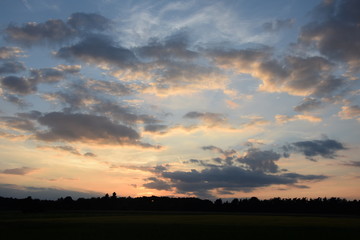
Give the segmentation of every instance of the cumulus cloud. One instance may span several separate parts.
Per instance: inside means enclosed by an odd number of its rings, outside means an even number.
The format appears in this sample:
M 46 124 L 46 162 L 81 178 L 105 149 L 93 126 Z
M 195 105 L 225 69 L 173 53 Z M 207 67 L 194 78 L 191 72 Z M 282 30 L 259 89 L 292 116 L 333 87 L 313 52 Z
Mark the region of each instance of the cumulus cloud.
M 79 72 L 81 67 L 77 65 L 69 66 L 71 65 L 60 65 L 52 68 L 34 69 L 30 70 L 30 77 L 7 76 L 0 79 L 2 88 L 14 94 L 25 95 L 31 94 L 37 91 L 38 84 L 43 83 L 55 83 L 59 81 L 64 79 L 68 74 L 75 74 Z
M 136 51 L 139 55 L 146 58 L 150 58 L 158 60 L 180 59 L 183 60 L 191 60 L 200 55 L 196 52 L 189 49 L 187 37 L 185 33 L 181 32 L 174 35 L 167 37 L 162 41 L 158 39 L 154 39 L 150 41 L 148 45 L 141 47 L 137 48 Z
M 59 112 L 52 112 L 46 114 L 38 119 L 38 121 L 42 126 L 46 126 L 49 130 L 42 131 L 37 133 L 36 136 L 39 140 L 48 141 L 72 141 L 93 142 L 107 144 L 117 144 L 121 145 L 124 144 L 137 145 L 140 137 L 138 133 L 133 129 L 120 124 L 115 123 L 103 116 L 75 113 L 75 114 Z
M 150 182 L 143 184 L 144 187 L 152 189 L 163 190 L 171 190 L 172 186 L 165 181 L 159 179 L 154 177 L 150 177 L 150 178 L 145 179 Z
M 7 40 L 28 46 L 45 43 L 61 43 L 75 37 L 80 36 L 84 33 L 89 33 L 94 30 L 101 31 L 106 30 L 110 25 L 110 21 L 106 18 L 100 15 L 91 13 L 75 13 L 70 16 L 67 22 L 59 19 L 50 19 L 43 23 L 29 22 L 19 26 L 11 23 L 5 30 Z
M 117 45 L 111 40 L 107 37 L 103 35 L 91 35 L 86 38 L 80 42 L 72 46 L 68 47 L 61 48 L 55 55 L 55 56 L 69 60 L 78 59 L 90 64 L 108 66 L 114 66 L 118 68 L 129 67 L 133 66 L 137 61 L 137 59 L 132 51 Z
M 293 95 L 306 96 L 325 96 L 334 92 L 344 86 L 344 80 L 331 74 L 334 69 L 333 64 L 326 59 L 318 56 L 312 57 L 308 57 L 286 56 L 282 61 L 272 58 L 272 54 L 270 48 L 261 48 L 263 49 L 225 50 L 212 50 L 207 53 L 209 57 L 213 60 L 215 64 L 224 69 L 232 70 L 240 74 L 249 74 L 256 78 L 260 79 L 262 83 L 259 87 L 260 90 L 270 92 L 286 92 Z
M 0 122 L 1 122 L 6 125 L 7 129 L 17 130 L 26 131 L 34 131 L 36 128 L 34 122 L 28 119 L 16 116 L 11 116 L 13 117 L 0 117 Z
M 55 42 L 55 43 L 64 41 L 75 35 L 75 31 L 72 29 L 65 23 L 61 20 L 57 19 L 53 19 L 47 21 L 43 23 L 29 22 L 21 26 L 13 25 L 8 26 L 5 31 L 7 35 L 7 40 L 22 44 L 26 46 L 30 46 L 34 44 L 39 44 L 44 42 L 51 43 Z
M 16 94 L 25 95 L 33 93 L 37 90 L 36 83 L 37 82 L 33 80 L 35 79 L 31 79 L 23 77 L 11 76 L 7 76 L 2 78 L 1 79 L 1 84 L 2 88 L 7 90 L 12 93 Z
M 351 105 L 353 106 L 343 106 L 341 111 L 338 114 L 341 119 L 356 119 L 354 118 L 360 119 L 360 106 L 356 105 Z
M 15 61 L 9 61 L 2 63 L 0 66 L 0 74 L 15 74 L 23 71 L 26 70 L 26 69 L 23 63 Z
M 157 174 L 157 176 L 146 180 L 151 182 L 144 184 L 143 187 L 161 190 L 174 190 L 178 193 L 195 195 L 199 197 L 213 197 L 214 192 L 231 194 L 237 191 L 250 192 L 258 188 L 265 187 L 272 185 L 286 185 L 295 187 L 299 186 L 298 182 L 311 181 L 319 181 L 328 178 L 326 175 L 305 175 L 297 173 L 282 173 L 276 163 L 283 155 L 272 150 L 264 150 L 253 148 L 248 149 L 241 157 L 235 150 L 224 150 L 215 146 L 210 145 L 202 147 L 203 150 L 211 150 L 222 155 L 221 156 L 208 160 L 203 160 L 191 159 L 183 163 L 187 164 L 189 163 L 201 166 L 202 170 L 192 169 L 188 171 L 173 171 L 165 170 Z
M 314 161 L 316 161 L 315 157 L 320 156 L 324 158 L 333 159 L 337 157 L 338 157 L 337 152 L 341 150 L 345 150 L 347 149 L 341 142 L 331 139 L 326 139 L 322 140 L 315 140 L 303 141 L 295 142 L 285 146 L 284 147 L 285 152 L 294 152 L 303 154 L 307 159 Z
M 298 40 L 300 44 L 317 49 L 321 54 L 333 60 L 347 63 L 354 70 L 360 70 L 360 63 L 359 59 L 360 53 L 360 48 L 358 44 L 358 39 L 360 38 L 359 17 L 360 2 L 356 0 L 339 0 L 337 1 L 324 1 L 317 6 L 314 12 L 314 17 L 313 21 L 309 23 L 302 28 L 300 36 Z M 342 36 L 348 36 L 345 38 Z
M 21 168 L 5 169 L 2 171 L 0 172 L 4 174 L 19 175 L 26 175 L 38 169 L 26 167 L 21 167 Z
M 21 48 L 17 47 L 0 47 L 0 58 L 1 60 L 6 59 L 10 59 L 18 57 L 24 51 Z
M 271 150 L 262 151 L 258 149 L 254 148 L 252 148 L 247 151 L 245 155 L 237 159 L 238 162 L 244 163 L 253 171 L 269 172 L 274 173 L 278 172 L 278 167 L 275 163 L 275 161 L 278 161 L 282 156 L 278 153 L 275 152 Z

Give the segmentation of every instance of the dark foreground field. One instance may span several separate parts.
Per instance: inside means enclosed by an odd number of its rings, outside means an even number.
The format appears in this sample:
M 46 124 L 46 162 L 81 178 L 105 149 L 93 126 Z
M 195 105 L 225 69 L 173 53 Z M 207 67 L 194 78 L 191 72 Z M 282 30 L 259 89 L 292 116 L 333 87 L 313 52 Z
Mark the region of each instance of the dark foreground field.
M 18 212 L 2 212 L 0 216 L 0 239 L 87 239 L 186 239 L 294 239 L 359 239 L 360 233 L 360 217 L 330 216 L 306 216 L 302 215 L 292 216 L 264 215 L 246 215 L 213 213 L 209 214 L 205 213 L 161 213 L 139 212 L 60 212 L 29 214 L 25 214 Z

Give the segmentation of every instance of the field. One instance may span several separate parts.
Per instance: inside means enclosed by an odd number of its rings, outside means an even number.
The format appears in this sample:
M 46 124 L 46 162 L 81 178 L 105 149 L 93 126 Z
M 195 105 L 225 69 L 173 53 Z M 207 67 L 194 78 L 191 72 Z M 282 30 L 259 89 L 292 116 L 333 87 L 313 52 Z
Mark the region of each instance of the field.
M 255 239 L 358 239 L 360 232 L 360 217 L 332 216 L 321 216 L 299 215 L 295 216 L 265 215 L 250 215 L 211 213 L 162 213 L 140 212 L 60 212 L 29 214 L 23 214 L 19 212 L 2 212 L 0 216 L 0 239 L 87 239 L 170 239 Z

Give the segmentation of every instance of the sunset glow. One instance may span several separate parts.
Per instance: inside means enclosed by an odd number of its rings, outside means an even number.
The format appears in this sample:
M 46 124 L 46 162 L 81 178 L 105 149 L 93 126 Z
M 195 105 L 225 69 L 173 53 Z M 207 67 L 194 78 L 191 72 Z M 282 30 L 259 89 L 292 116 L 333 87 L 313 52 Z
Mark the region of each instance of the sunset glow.
M 211 199 L 253 197 L 263 198 L 280 197 L 339 197 L 353 199 L 360 199 L 360 1 L 355 0 L 237 1 L 135 1 L 89 0 L 85 1 L 3 0 L 0 4 L 1 13 L 0 66 L 0 197 L 32 197 L 47 199 L 55 199 L 66 196 L 81 197 L 100 196 L 114 192 L 119 196 L 191 196 Z

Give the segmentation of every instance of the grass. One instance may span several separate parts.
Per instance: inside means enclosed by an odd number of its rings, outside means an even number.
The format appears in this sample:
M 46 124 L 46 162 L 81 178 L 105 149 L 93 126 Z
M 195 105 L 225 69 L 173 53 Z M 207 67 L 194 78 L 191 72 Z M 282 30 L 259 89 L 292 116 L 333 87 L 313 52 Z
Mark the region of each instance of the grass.
M 360 218 L 356 217 L 302 216 L 251 215 L 200 213 L 160 213 L 138 212 L 55 212 L 51 213 L 32 214 L 12 213 L 0 213 L 0 239 L 84 239 L 88 240 L 95 239 L 182 239 L 244 239 L 248 238 L 255 239 L 305 239 L 357 239 L 360 233 Z

